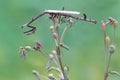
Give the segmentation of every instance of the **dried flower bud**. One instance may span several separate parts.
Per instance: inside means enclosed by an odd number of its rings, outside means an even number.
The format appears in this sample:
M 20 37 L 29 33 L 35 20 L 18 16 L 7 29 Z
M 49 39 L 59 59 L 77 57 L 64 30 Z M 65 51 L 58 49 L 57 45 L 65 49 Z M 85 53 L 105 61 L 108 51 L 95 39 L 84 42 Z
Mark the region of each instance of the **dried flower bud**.
M 53 76 L 53 74 L 49 74 L 48 76 Z
M 30 46 L 25 46 L 25 50 L 30 51 L 32 51 L 32 47 Z
M 73 21 L 71 17 L 69 20 L 70 25 L 71 24 L 73 24 Z
M 105 38 L 105 43 L 109 43 L 110 42 L 110 38 L 111 37 L 107 36 Z
M 114 28 L 116 28 L 118 25 L 118 21 L 116 19 L 113 23 Z
M 54 55 L 58 54 L 57 53 L 56 50 L 52 50 L 51 54 L 52 53 Z
M 51 66 L 52 62 L 50 61 L 48 61 L 46 65 L 46 70 L 49 72 L 51 70 Z
M 35 46 L 32 48 L 38 51 L 39 50 L 43 47 L 42 46 L 41 42 L 37 41 Z
M 49 29 L 52 31 L 54 30 L 54 26 L 51 25 Z
M 54 32 L 53 34 L 52 34 L 54 39 L 57 39 L 58 38 L 58 34 Z
M 58 18 L 56 17 L 54 17 L 53 20 L 54 23 L 57 23 L 58 22 Z
M 112 17 L 109 17 L 108 20 L 110 24 L 114 24 L 112 23 L 116 20 Z
M 115 52 L 116 48 L 116 46 L 112 44 L 112 45 L 109 46 L 109 51 L 111 54 Z
M 53 59 L 54 55 L 53 57 L 53 54 L 49 54 L 49 58 L 52 59 Z
M 63 73 L 61 71 L 59 74 L 59 80 L 68 80 L 70 79 L 67 79 L 66 73 L 65 76 L 66 79 L 64 79 Z
M 36 44 L 37 47 L 41 48 L 42 46 L 41 42 L 37 41 Z
M 20 53 L 22 58 L 25 59 L 26 57 L 25 49 L 22 47 L 20 47 Z
M 106 25 L 102 20 L 101 24 L 101 28 L 105 31 L 106 31 Z
M 48 76 L 50 80 L 56 80 L 53 74 L 49 74 Z
M 64 69 L 64 75 L 65 75 L 67 80 L 71 80 L 69 78 L 69 74 L 68 73 L 69 69 L 68 66 L 65 66 Z
M 37 79 L 37 80 L 41 80 L 41 78 L 39 72 L 35 70 L 32 71 L 35 76 Z

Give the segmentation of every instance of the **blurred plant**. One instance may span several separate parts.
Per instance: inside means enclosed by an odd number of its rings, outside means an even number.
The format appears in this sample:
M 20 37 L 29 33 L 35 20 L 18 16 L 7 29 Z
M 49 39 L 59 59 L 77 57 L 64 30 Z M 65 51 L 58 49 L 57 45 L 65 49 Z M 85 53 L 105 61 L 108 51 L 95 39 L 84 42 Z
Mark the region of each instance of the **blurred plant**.
M 21 55 L 25 60 L 26 56 L 26 52 L 29 51 L 37 51 L 45 55 L 49 60 L 46 65 L 46 70 L 49 72 L 53 71 L 53 70 L 58 72 L 58 77 L 55 77 L 51 72 L 48 76 L 48 78 L 51 80 L 70 80 L 69 75 L 68 73 L 69 69 L 67 65 L 63 64 L 62 55 L 62 48 L 66 48 L 64 49 L 69 50 L 69 47 L 63 43 L 64 36 L 66 32 L 70 27 L 71 29 L 72 24 L 74 23 L 73 19 L 76 20 L 80 20 L 89 22 L 97 24 L 96 23 L 96 21 L 92 19 L 87 19 L 87 16 L 84 12 L 83 17 L 74 16 L 80 14 L 80 13 L 75 11 L 71 11 L 55 10 L 45 10 L 43 13 L 34 18 L 24 25 L 22 25 L 22 28 L 27 26 L 31 28 L 32 29 L 24 32 L 24 33 L 28 34 L 32 34 L 36 31 L 36 27 L 30 25 L 31 23 L 35 21 L 39 18 L 45 14 L 50 14 L 49 20 L 50 19 L 54 23 L 54 27 L 52 24 L 49 28 L 51 30 L 53 39 L 55 42 L 56 49 L 52 50 L 50 54 L 47 53 L 44 48 L 40 41 L 36 41 L 35 46 L 30 46 L 20 47 L 20 51 Z M 41 75 L 35 70 L 33 70 L 33 74 L 36 76 L 37 80 L 42 80 Z M 61 24 L 65 24 L 67 25 L 63 28 L 65 29 L 61 29 Z
M 115 52 L 116 49 L 115 38 L 116 33 L 115 35 L 116 32 L 116 29 L 118 25 L 118 21 L 111 17 L 109 17 L 106 22 L 102 21 L 101 23 L 101 27 L 104 33 L 104 38 L 105 52 L 105 69 L 104 80 L 108 80 L 109 73 L 110 74 L 115 74 L 119 76 L 120 76 L 120 73 L 116 72 L 118 71 L 113 71 L 111 68 L 111 64 L 110 66 L 112 56 Z M 107 26 L 108 24 L 112 25 L 114 32 L 113 31 L 113 36 L 110 38 L 107 31 Z

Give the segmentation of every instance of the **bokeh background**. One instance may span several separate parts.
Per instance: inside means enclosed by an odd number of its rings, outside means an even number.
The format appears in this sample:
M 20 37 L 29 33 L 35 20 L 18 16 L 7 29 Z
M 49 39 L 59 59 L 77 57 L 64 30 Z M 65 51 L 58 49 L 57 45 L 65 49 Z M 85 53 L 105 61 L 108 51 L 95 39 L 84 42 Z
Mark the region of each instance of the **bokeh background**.
M 94 24 L 89 23 L 81 21 L 79 21 L 75 24 L 73 28 L 69 29 L 69 30 L 65 36 L 64 44 L 65 42 L 71 49 L 70 51 L 66 51 L 64 50 L 63 58 L 65 63 L 69 66 L 69 72 L 71 80 L 103 80 L 104 70 L 104 47 L 103 36 L 103 32 L 100 27 L 101 20 L 105 20 L 110 16 L 114 17 L 116 19 L 120 22 L 120 0 L 0 0 L 0 80 L 35 80 L 35 78 L 32 73 L 32 70 L 38 70 L 40 74 L 45 75 L 47 76 L 48 74 L 45 69 L 45 67 L 47 60 L 44 56 L 40 54 L 36 54 L 33 52 L 29 52 L 27 55 L 27 59 L 25 60 L 21 59 L 19 52 L 19 48 L 20 46 L 33 45 L 36 40 L 40 40 L 44 46 L 47 51 L 50 52 L 55 48 L 54 43 L 53 45 L 54 42 L 50 34 L 49 26 L 53 23 L 47 19 L 48 15 L 45 16 L 40 19 L 34 23 L 32 24 L 36 26 L 37 26 L 37 32 L 33 35 L 28 36 L 23 34 L 23 30 L 19 27 L 29 20 L 45 10 L 46 9 L 60 9 L 65 8 L 65 10 L 70 10 L 82 12 L 80 16 L 82 16 L 82 13 L 86 13 L 89 18 L 97 19 L 98 23 L 96 25 Z M 118 27 L 116 33 L 116 40 L 117 48 L 116 52 L 112 58 L 112 69 L 117 71 L 120 72 L 120 27 Z M 120 77 L 116 76 L 109 76 L 110 80 L 120 80 Z M 112 31 L 113 30 L 109 29 L 109 34 L 112 35 Z

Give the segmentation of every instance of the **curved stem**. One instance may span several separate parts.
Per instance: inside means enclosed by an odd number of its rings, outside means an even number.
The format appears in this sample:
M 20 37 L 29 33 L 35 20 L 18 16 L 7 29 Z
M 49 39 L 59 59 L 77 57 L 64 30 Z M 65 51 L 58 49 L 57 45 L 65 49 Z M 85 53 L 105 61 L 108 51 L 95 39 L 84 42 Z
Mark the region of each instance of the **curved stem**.
M 67 26 L 65 27 L 60 39 L 60 43 L 62 43 L 66 30 L 67 32 L 68 26 Z

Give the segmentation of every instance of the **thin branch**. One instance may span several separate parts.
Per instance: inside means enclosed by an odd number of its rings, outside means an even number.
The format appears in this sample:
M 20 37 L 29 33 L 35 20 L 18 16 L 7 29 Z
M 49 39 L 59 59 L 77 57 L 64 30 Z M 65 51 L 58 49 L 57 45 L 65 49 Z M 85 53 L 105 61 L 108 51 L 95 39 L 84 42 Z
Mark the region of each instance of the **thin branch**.
M 60 46 L 57 46 L 56 51 L 57 51 L 57 55 L 60 66 L 62 73 L 65 79 L 65 77 L 64 70 L 62 61 L 61 57 L 61 53 Z

